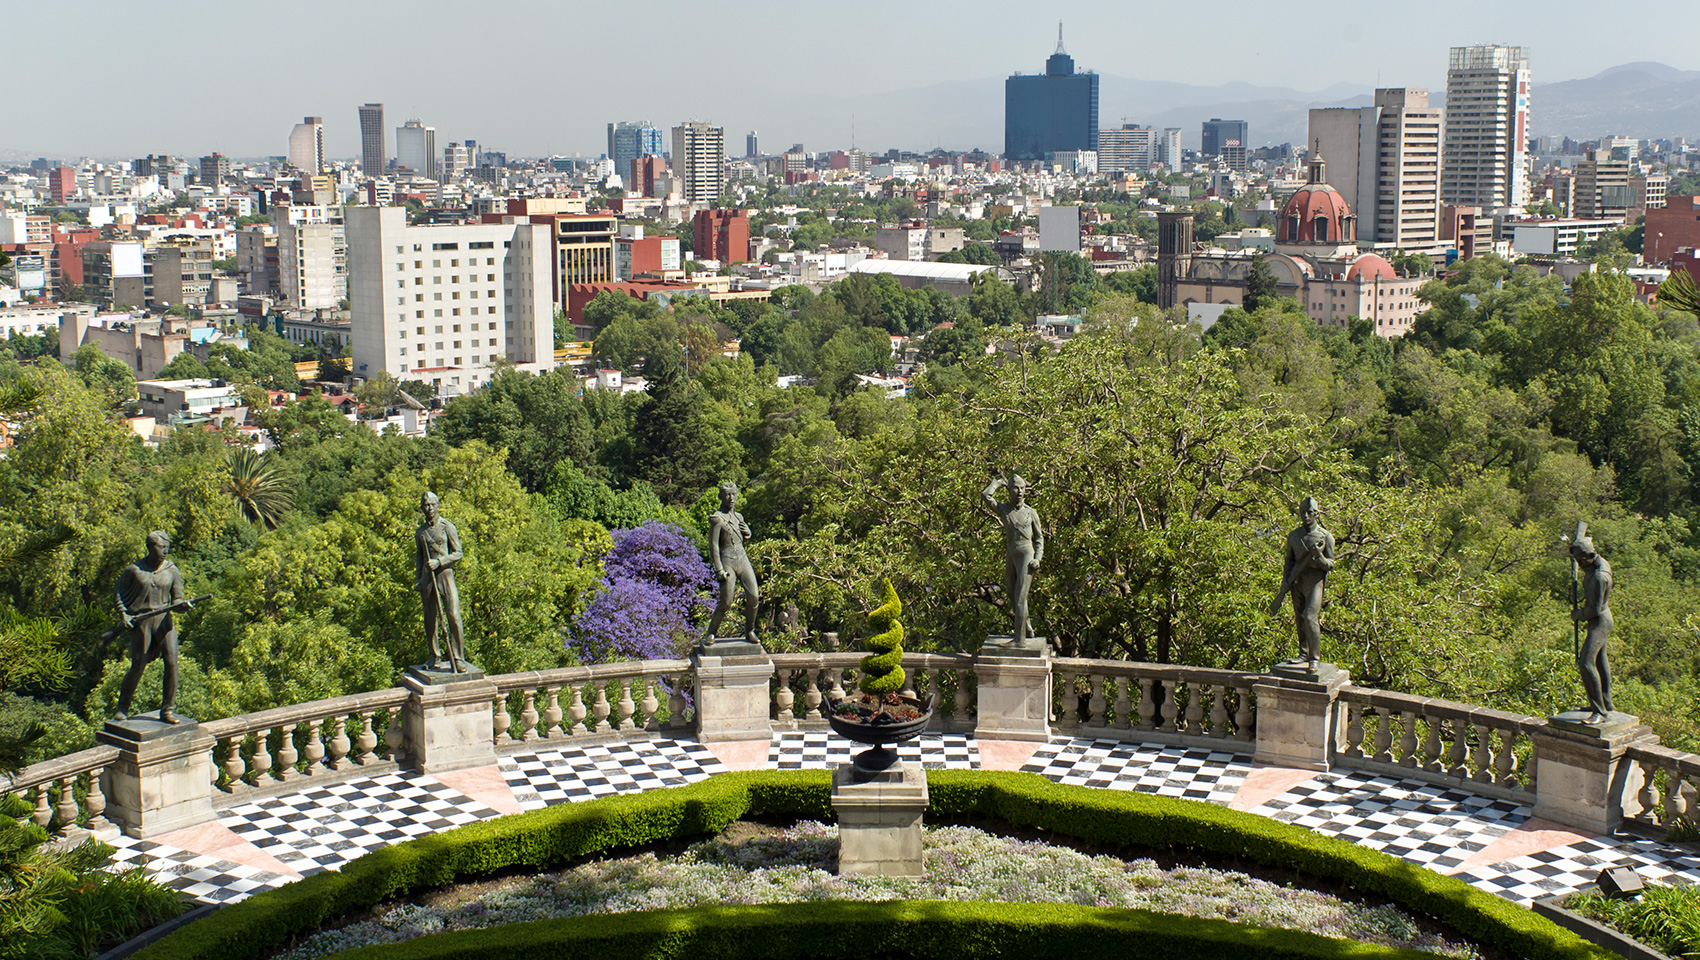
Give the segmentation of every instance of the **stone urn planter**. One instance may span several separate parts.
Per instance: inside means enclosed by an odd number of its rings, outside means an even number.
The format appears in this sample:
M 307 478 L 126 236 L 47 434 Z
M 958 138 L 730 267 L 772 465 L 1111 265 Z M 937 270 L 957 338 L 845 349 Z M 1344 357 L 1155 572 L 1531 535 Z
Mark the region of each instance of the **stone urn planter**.
M 931 720 L 935 699 L 932 694 L 918 698 L 889 694 L 879 697 L 864 694 L 847 696 L 830 703 L 829 724 L 835 732 L 847 739 L 871 747 L 853 757 L 853 769 L 865 773 L 877 773 L 888 769 L 898 762 L 898 754 L 892 745 L 913 739 L 925 730 Z

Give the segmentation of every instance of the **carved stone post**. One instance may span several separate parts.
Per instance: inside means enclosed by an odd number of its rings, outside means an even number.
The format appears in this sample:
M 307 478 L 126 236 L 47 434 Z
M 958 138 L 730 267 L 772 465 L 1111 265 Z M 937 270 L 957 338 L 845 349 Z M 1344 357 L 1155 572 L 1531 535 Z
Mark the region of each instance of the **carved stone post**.
M 700 647 L 691 654 L 695 677 L 698 737 L 701 742 L 767 740 L 772 738 L 769 684 L 774 672 L 772 659 L 761 646 L 753 643 L 721 641 L 707 647 Z
M 1329 769 L 1333 747 L 1339 739 L 1344 711 L 1339 708 L 1337 692 L 1349 682 L 1349 672 L 1323 664 L 1333 670 L 1315 680 L 1279 675 L 1265 675 L 1253 687 L 1257 698 L 1255 758 L 1257 762 L 1293 768 L 1325 771 Z
M 410 694 L 404 708 L 404 741 L 412 764 L 425 774 L 495 763 L 493 701 L 497 695 L 497 686 L 479 671 L 475 675 L 410 669 L 401 681 Z
M 1052 669 L 1048 646 L 1043 638 L 1028 638 L 1018 646 L 1010 637 L 992 637 L 984 644 L 977 655 L 974 668 L 977 680 L 977 718 L 974 730 L 976 738 L 1043 742 L 1049 738 L 1052 685 Z

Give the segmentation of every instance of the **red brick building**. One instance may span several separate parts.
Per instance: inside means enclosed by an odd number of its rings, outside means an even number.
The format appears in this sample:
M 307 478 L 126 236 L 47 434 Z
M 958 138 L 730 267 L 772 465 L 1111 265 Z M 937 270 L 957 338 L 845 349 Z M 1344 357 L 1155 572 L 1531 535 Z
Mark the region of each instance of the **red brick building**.
M 645 155 L 632 159 L 629 183 L 629 191 L 638 193 L 647 198 L 657 197 L 657 183 L 665 174 L 667 167 L 666 158 L 656 155 Z
M 1644 223 L 1644 260 L 1650 264 L 1666 263 L 1679 248 L 1700 249 L 1700 196 L 1673 196 L 1668 198 L 1665 207 L 1647 210 Z
M 48 176 L 48 188 L 51 199 L 56 203 L 62 203 L 75 196 L 77 189 L 76 169 L 62 166 L 52 170 Z
M 749 237 L 749 219 L 745 210 L 701 210 L 696 214 L 693 224 L 694 250 L 697 260 L 714 260 L 726 263 L 748 261 Z

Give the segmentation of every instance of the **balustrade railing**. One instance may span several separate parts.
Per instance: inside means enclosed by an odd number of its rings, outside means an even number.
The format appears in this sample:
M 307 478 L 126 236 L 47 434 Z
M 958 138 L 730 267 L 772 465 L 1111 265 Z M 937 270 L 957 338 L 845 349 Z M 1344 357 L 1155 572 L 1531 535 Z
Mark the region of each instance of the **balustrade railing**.
M 1233 671 L 1139 662 L 1060 658 L 1053 661 L 1053 725 L 1061 735 L 1123 737 L 1132 732 L 1147 740 L 1202 745 L 1244 745 L 1233 749 L 1250 750 L 1256 727 L 1256 699 L 1253 688 L 1260 675 Z
M 1349 685 L 1341 689 L 1337 697 L 1345 713 L 1334 757 L 1336 765 L 1450 784 L 1467 785 L 1474 791 L 1532 802 L 1536 771 L 1532 758 L 1531 731 L 1544 724 L 1544 720 L 1487 708 Z
M 1700 757 L 1661 746 L 1630 747 L 1625 760 L 1636 765 L 1640 782 L 1639 788 L 1623 797 L 1624 815 L 1642 823 L 1669 831 L 1681 824 L 1687 833 L 1700 822 Z
M 410 695 L 405 688 L 396 688 L 287 706 L 203 723 L 202 729 L 215 738 L 213 773 L 216 802 L 222 804 L 251 792 L 273 790 L 280 784 L 294 785 L 304 781 L 334 779 L 352 770 L 371 771 L 380 763 L 397 763 L 405 754 L 401 709 Z
M 118 759 L 119 749 L 109 746 L 99 746 L 32 765 L 12 777 L 0 777 L 0 794 L 21 798 L 29 809 L 27 819 L 60 835 L 66 835 L 77 827 L 95 833 L 104 833 L 114 828 L 105 816 L 107 800 L 102 776 L 106 768 Z
M 865 654 L 854 652 L 807 652 L 771 655 L 775 672 L 770 691 L 773 727 L 777 730 L 805 729 L 825 725 L 829 701 L 854 693 L 861 674 L 859 664 Z M 975 703 L 974 656 L 966 654 L 906 653 L 902 661 L 906 676 L 903 696 L 935 694 L 933 729 L 954 731 L 972 728 Z
M 498 749 L 605 734 L 666 731 L 684 733 L 695 723 L 689 704 L 691 664 L 683 660 L 653 660 L 612 663 L 507 674 L 491 677 L 498 690 L 493 703 L 492 733 Z

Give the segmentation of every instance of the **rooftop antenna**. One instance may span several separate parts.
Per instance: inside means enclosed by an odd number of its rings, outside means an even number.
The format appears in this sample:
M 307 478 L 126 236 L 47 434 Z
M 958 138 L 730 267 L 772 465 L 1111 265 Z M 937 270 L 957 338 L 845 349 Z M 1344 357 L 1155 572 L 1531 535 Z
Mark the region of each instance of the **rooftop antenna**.
M 1059 20 L 1058 33 L 1058 41 L 1055 53 L 1061 55 L 1066 53 L 1063 43 L 1063 24 Z

